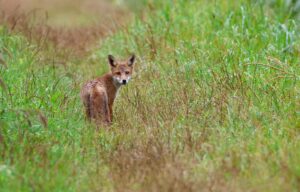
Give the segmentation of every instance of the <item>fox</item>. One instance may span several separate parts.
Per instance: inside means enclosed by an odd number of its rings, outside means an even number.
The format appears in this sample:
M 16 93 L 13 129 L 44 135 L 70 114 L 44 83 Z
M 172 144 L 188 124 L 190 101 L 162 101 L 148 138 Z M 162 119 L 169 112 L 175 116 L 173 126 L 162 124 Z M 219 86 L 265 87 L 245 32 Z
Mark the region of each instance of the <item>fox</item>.
M 108 55 L 108 63 L 110 68 L 109 72 L 93 80 L 91 80 L 84 84 L 82 88 L 80 93 L 83 104 L 84 105 L 86 118 L 90 121 L 95 121 L 98 126 L 100 124 L 109 125 L 112 123 L 113 117 L 113 105 L 118 92 L 121 86 L 128 84 L 132 76 L 136 58 L 135 54 L 132 54 L 129 58 L 125 60 L 121 60 L 115 59 L 115 57 L 111 55 Z

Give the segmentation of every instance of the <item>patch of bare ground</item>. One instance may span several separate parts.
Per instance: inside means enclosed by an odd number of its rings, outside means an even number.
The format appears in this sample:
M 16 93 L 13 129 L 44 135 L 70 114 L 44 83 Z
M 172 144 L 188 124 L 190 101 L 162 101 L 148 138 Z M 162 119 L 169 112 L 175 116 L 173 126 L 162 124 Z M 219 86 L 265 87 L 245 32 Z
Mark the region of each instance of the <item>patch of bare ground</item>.
M 83 55 L 88 52 L 91 47 L 96 44 L 98 40 L 114 32 L 124 25 L 128 21 L 131 16 L 130 12 L 124 8 L 116 5 L 109 1 L 101 0 L 49 0 L 0 0 L 0 24 L 4 24 L 8 26 L 9 30 L 23 33 L 29 40 L 33 40 L 39 43 L 42 43 L 50 41 L 56 49 L 62 50 L 66 49 L 77 55 Z

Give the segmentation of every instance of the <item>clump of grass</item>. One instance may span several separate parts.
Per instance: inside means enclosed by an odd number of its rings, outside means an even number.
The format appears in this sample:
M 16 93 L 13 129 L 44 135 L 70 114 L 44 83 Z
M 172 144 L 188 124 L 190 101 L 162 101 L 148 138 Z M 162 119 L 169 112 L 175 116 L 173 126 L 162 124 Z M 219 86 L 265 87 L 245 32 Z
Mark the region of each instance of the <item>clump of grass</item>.
M 9 191 L 87 191 L 199 191 L 246 191 L 250 190 L 267 191 L 296 191 L 299 187 L 299 113 L 299 32 L 297 19 L 279 4 L 268 4 L 257 2 L 236 1 L 229 5 L 225 2 L 187 1 L 157 1 L 149 3 L 142 18 L 138 18 L 127 28 L 100 42 L 99 49 L 95 50 L 88 58 L 79 58 L 68 60 L 66 65 L 56 65 L 55 54 L 48 50 L 45 60 L 45 52 L 36 45 L 28 43 L 21 35 L 10 35 L 4 27 L 0 31 L 0 50 L 6 65 L 0 65 L 1 72 L 0 119 L 0 188 Z M 136 66 L 136 73 L 131 83 L 122 89 L 115 105 L 115 120 L 112 126 L 98 131 L 85 121 L 78 94 L 80 87 L 84 80 L 108 71 L 106 54 L 125 55 L 134 51 L 139 55 L 139 61 Z

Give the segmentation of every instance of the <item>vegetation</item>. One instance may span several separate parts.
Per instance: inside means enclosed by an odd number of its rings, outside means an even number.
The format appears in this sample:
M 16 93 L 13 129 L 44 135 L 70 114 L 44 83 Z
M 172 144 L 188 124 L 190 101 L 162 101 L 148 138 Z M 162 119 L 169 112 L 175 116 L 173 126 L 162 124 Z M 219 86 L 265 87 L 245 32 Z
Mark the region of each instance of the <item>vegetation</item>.
M 299 22 L 295 13 L 281 1 L 270 3 L 263 1 L 234 1 L 229 4 L 225 1 L 156 1 L 145 3 L 143 13 L 137 12 L 135 18 L 124 28 L 102 40 L 97 48 L 89 52 L 88 56 L 77 57 L 70 55 L 67 50 L 57 54 L 50 41 L 46 46 L 29 40 L 20 33 L 12 33 L 3 24 L 0 28 L 0 127 L 0 191 L 297 191 L 300 187 L 300 136 L 299 97 L 300 93 L 299 74 L 300 51 Z M 123 87 L 115 104 L 115 117 L 113 125 L 97 131 L 93 125 L 86 122 L 79 96 L 80 87 L 85 81 L 108 71 L 107 54 L 123 57 L 127 57 L 130 52 L 135 52 L 138 57 L 135 76 L 128 86 Z

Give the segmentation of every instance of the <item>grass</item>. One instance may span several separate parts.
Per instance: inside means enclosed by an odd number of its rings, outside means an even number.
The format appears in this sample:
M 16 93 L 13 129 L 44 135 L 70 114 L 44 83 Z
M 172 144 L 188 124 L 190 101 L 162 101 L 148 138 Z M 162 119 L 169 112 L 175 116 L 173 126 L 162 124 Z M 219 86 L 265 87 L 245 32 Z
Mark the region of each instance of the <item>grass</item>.
M 113 33 L 130 21 L 133 15 L 131 10 L 130 10 L 125 6 L 118 6 L 111 2 L 104 0 L 94 1 L 96 0 L 65 0 L 41 1 L 29 0 L 25 2 L 21 2 L 17 0 L 13 0 L 9 1 L 5 0 L 0 2 L 0 23 L 5 25 L 10 31 L 17 31 L 22 33 L 30 43 L 33 39 L 36 43 L 54 47 L 57 51 L 55 54 L 63 55 L 65 61 L 70 55 L 81 57 L 85 55 L 99 40 Z M 43 43 L 46 39 L 48 43 Z M 65 54 L 67 49 L 68 54 Z
M 235 1 L 229 4 L 224 1 L 179 1 L 157 1 L 148 3 L 142 16 L 137 18 L 127 27 L 99 42 L 99 47 L 92 51 L 88 57 L 80 58 L 68 58 L 65 65 L 59 64 L 61 58 L 56 56 L 54 51 L 41 49 L 36 43 L 30 42 L 20 34 L 10 34 L 5 27 L 0 27 L 0 49 L 4 61 L 1 68 L 0 119 L 1 123 L 0 142 L 0 188 L 4 191 L 266 191 L 297 191 L 300 186 L 300 165 L 299 70 L 300 52 L 299 25 L 295 13 L 291 14 L 290 8 L 281 1 L 270 3 L 262 1 Z M 135 76 L 128 86 L 123 87 L 115 104 L 115 120 L 113 125 L 97 132 L 93 126 L 85 122 L 83 111 L 79 98 L 80 85 L 86 80 L 106 72 L 108 68 L 106 57 L 108 53 L 125 58 L 131 51 L 139 55 Z

